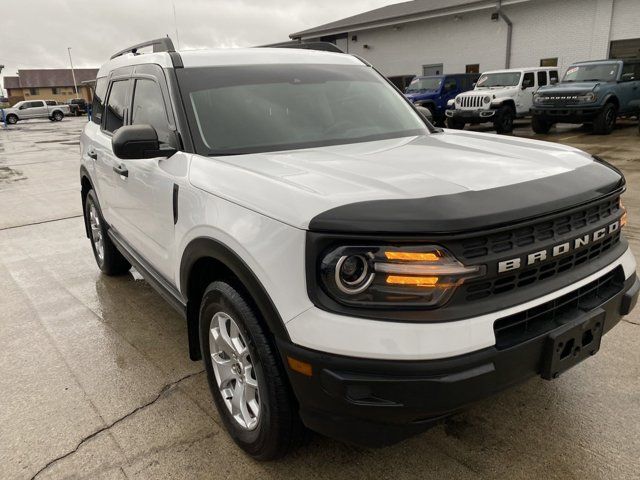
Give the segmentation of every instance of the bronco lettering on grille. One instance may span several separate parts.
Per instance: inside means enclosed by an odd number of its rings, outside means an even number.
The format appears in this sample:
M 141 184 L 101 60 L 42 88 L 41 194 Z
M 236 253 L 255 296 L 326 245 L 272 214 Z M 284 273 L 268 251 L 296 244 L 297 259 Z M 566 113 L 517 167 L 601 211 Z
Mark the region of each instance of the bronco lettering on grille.
M 555 245 L 549 248 L 530 253 L 524 256 L 502 261 L 498 263 L 498 273 L 511 271 L 540 262 L 562 255 L 571 251 L 602 240 L 607 236 L 619 230 L 621 222 L 617 221 L 609 225 L 593 232 L 563 243 Z

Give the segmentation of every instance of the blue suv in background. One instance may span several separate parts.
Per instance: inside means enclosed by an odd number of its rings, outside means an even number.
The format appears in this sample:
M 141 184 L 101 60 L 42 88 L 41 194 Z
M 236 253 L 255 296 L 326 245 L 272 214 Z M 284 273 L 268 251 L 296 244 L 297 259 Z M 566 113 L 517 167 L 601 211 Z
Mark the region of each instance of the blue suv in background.
M 445 74 L 447 75 L 425 76 L 415 77 L 408 86 L 405 91 L 405 96 L 413 103 L 419 106 L 422 106 L 430 110 L 435 123 L 442 125 L 445 119 L 445 111 L 447 107 L 447 103 L 450 99 L 454 99 L 459 94 L 466 91 L 472 90 L 479 77 L 479 74 Z

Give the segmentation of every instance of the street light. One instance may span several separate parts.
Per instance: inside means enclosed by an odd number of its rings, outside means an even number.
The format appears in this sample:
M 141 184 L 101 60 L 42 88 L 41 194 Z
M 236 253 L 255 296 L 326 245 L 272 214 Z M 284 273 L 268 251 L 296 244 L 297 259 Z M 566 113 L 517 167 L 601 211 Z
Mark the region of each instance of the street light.
M 76 97 L 78 97 L 78 91 L 77 86 L 74 69 L 71 54 L 71 47 L 68 47 L 68 51 L 70 62 L 75 91 Z

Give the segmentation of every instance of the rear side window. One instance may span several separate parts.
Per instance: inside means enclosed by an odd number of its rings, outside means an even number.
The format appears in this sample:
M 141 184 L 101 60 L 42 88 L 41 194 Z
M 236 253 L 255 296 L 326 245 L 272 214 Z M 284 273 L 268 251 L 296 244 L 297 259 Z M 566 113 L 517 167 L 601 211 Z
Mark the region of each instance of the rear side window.
M 457 83 L 455 78 L 446 78 L 444 86 L 444 90 L 445 92 L 452 91 L 456 90 L 457 86 Z
M 545 71 L 540 71 L 537 73 L 538 81 L 538 85 L 539 87 L 547 85 L 547 72 Z
M 530 88 L 535 86 L 535 78 L 533 72 L 528 72 L 526 73 L 525 73 L 523 78 L 522 85 L 525 88 Z
M 107 86 L 107 77 L 101 77 L 96 80 L 96 83 L 92 107 L 92 121 L 97 124 L 101 124 L 103 114 L 104 110 L 104 102 L 106 94 Z
M 53 106 L 58 104 L 54 101 L 46 101 L 46 104 L 49 106 Z
M 137 79 L 135 85 L 135 90 L 133 99 L 132 120 L 132 124 L 148 124 L 154 127 L 157 132 L 159 141 L 171 145 L 173 136 L 169 126 L 168 120 L 160 87 L 155 81 L 146 79 Z
M 124 125 L 124 115 L 126 104 L 126 99 L 129 80 L 119 81 L 113 82 L 110 92 L 105 113 L 106 116 L 104 129 L 109 132 L 115 132 L 116 130 Z

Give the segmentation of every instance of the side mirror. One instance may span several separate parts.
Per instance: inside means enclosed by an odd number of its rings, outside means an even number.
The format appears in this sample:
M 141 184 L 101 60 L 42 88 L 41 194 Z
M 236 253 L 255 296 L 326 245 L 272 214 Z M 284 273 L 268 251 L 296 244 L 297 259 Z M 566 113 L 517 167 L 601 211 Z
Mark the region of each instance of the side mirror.
M 153 126 L 145 124 L 123 126 L 116 130 L 112 138 L 112 148 L 115 155 L 121 159 L 139 159 L 161 157 L 167 157 L 176 152 L 172 149 L 160 150 L 157 133 Z
M 19 110 L 22 110 L 27 108 L 27 106 L 25 105 L 21 105 L 19 108 Z
M 554 85 L 558 83 L 558 79 L 554 78 L 551 78 L 550 81 L 550 85 Z

